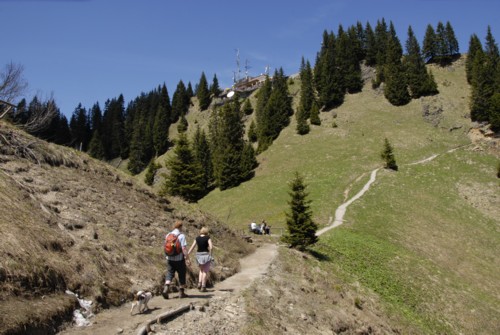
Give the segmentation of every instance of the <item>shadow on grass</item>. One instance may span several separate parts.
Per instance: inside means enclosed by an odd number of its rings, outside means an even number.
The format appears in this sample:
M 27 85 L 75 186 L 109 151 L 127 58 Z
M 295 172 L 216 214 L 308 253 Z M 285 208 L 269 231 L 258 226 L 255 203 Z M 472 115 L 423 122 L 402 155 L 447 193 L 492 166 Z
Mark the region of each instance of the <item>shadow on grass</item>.
M 315 250 L 308 250 L 309 254 L 315 258 L 319 261 L 329 261 L 332 259 L 326 254 L 322 253 Z

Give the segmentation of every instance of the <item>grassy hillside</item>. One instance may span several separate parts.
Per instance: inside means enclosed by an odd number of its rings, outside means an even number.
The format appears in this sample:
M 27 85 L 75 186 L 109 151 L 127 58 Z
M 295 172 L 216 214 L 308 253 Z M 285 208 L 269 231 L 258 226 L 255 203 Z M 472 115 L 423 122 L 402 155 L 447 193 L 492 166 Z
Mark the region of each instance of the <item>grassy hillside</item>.
M 320 227 L 327 224 L 338 206 L 357 192 L 368 180 L 370 171 L 383 165 L 380 156 L 384 138 L 388 138 L 393 146 L 397 163 L 400 168 L 398 172 L 381 171 L 368 193 L 348 208 L 344 225 L 322 236 L 315 250 L 322 258 L 322 266 L 331 272 L 332 280 L 356 283 L 379 296 L 388 312 L 396 317 L 407 333 L 457 333 L 491 334 L 500 332 L 500 262 L 496 256 L 500 253 L 500 191 L 496 171 L 499 155 L 487 147 L 471 143 L 468 133 L 471 125 L 468 115 L 469 88 L 465 80 L 464 63 L 462 59 L 447 68 L 431 67 L 439 87 L 440 94 L 413 101 L 404 107 L 391 106 L 380 91 L 374 91 L 368 83 L 361 93 L 347 96 L 344 104 L 332 112 L 322 113 L 322 126 L 313 126 L 310 134 L 303 136 L 296 135 L 294 119 L 269 149 L 258 157 L 260 164 L 253 179 L 236 188 L 223 191 L 216 190 L 200 201 L 199 206 L 238 228 L 246 226 L 249 222 L 265 218 L 272 226 L 283 226 L 288 197 L 288 183 L 296 170 L 302 173 L 308 186 L 314 218 Z M 429 162 L 410 165 L 434 155 L 439 155 Z

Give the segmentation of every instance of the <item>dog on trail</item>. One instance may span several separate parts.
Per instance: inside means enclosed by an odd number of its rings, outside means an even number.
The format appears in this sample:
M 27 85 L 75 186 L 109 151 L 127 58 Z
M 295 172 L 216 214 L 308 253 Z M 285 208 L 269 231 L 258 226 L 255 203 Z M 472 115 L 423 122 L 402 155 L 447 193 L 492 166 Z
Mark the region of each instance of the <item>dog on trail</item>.
M 151 292 L 145 291 L 139 291 L 135 294 L 134 295 L 134 299 L 130 313 L 132 315 L 135 307 L 138 306 L 138 309 L 139 313 L 145 312 L 149 309 L 148 304 L 148 303 L 151 299 L 153 296 Z

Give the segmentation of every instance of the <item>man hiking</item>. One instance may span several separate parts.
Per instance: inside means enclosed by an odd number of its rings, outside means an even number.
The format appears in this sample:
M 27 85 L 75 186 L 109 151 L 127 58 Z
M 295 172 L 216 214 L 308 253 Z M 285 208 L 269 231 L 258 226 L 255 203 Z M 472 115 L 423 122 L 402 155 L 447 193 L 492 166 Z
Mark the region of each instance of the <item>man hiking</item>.
M 165 299 L 169 298 L 168 294 L 170 285 L 175 275 L 177 271 L 180 287 L 180 293 L 179 297 L 184 298 L 188 296 L 185 294 L 186 282 L 186 264 L 189 265 L 190 261 L 187 255 L 187 243 L 185 235 L 182 232 L 182 221 L 179 220 L 174 223 L 173 230 L 166 235 L 164 248 L 167 262 L 167 271 L 165 284 L 162 295 Z

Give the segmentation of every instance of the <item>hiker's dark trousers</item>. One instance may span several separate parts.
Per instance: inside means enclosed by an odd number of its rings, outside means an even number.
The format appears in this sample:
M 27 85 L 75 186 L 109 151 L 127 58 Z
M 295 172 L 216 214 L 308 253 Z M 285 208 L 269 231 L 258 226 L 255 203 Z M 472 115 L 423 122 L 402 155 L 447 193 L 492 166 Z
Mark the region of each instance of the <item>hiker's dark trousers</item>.
M 179 282 L 181 287 L 184 287 L 186 284 L 186 266 L 185 261 L 183 258 L 181 261 L 177 261 L 167 260 L 167 268 L 166 281 L 171 282 L 172 282 L 176 271 L 178 274 Z

